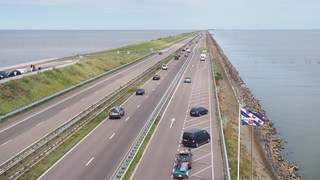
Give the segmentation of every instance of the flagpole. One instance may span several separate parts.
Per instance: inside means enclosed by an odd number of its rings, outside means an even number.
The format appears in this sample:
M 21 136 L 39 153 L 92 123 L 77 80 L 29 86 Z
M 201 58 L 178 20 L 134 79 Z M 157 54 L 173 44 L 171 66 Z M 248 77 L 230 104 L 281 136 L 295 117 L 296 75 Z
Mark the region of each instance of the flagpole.
M 251 180 L 253 180 L 253 142 L 254 128 L 254 123 L 252 119 L 252 126 L 251 124 L 252 128 L 251 141 Z
M 241 107 L 240 103 L 238 103 L 239 105 L 239 109 L 238 124 L 238 157 L 237 172 L 237 180 L 239 180 L 240 172 L 240 134 L 241 136 L 240 131 L 241 127 L 240 123 L 241 119 L 240 121 L 241 111 Z

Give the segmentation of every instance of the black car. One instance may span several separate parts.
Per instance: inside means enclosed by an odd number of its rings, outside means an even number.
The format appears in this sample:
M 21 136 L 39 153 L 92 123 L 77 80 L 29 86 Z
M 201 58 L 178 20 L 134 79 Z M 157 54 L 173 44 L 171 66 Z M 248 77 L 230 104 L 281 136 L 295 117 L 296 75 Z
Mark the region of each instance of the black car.
M 199 128 L 195 128 L 184 132 L 183 134 L 182 143 L 185 146 L 192 147 L 196 147 L 196 148 L 200 145 L 207 143 L 210 143 L 210 134 L 205 130 Z
M 10 77 L 17 76 L 23 74 L 18 70 L 14 70 L 8 73 L 8 77 Z
M 153 78 L 153 80 L 160 80 L 160 75 L 154 75 Z
M 179 57 L 181 56 L 176 55 L 175 57 L 174 55 L 174 60 L 179 60 Z
M 145 90 L 142 88 L 140 88 L 136 90 L 136 95 L 144 95 L 145 94 Z
M 187 149 L 189 150 L 184 150 L 180 151 L 177 155 L 176 153 L 175 163 L 180 164 L 184 162 L 186 162 L 188 164 L 188 168 L 191 169 L 192 167 L 192 160 L 193 154 L 191 153 L 191 149 Z
M 4 71 L 0 71 L 0 79 L 3 79 L 8 77 L 6 72 Z
M 164 53 L 161 51 L 160 50 L 158 54 L 161 55 Z
M 190 111 L 190 115 L 193 116 L 199 116 L 199 117 L 208 113 L 208 110 L 206 108 L 202 107 L 193 107 Z

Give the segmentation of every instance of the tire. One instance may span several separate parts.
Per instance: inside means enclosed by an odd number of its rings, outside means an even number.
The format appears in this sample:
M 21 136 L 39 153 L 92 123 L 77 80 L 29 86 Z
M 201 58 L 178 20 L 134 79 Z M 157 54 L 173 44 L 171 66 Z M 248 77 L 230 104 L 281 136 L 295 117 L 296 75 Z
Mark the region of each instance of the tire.
M 195 146 L 197 149 L 199 146 L 199 144 L 197 142 Z
M 207 141 L 207 143 L 210 143 L 210 138 L 208 138 Z
M 201 117 L 201 113 L 199 111 L 198 116 Z

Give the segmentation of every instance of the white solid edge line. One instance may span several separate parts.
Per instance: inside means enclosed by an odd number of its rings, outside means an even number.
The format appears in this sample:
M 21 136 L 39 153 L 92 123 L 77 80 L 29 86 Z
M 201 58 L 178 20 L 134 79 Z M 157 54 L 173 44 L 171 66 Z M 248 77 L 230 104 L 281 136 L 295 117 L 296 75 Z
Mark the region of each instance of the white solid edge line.
M 67 98 L 60 101 L 32 115 L 28 117 L 23 120 L 16 123 L 2 130 L 0 130 L 0 134 L 1 133 L 23 122 L 41 113 L 42 113 L 55 106 L 70 99 L 75 96 L 79 95 L 79 94 L 84 92 L 102 83 L 103 83 L 108 80 L 124 72 L 128 71 L 133 68 L 141 64 L 147 60 L 145 60 L 136 64 L 131 67 L 127 68 L 129 69 L 124 69 L 113 75 L 107 78 L 100 82 L 90 86 L 86 88 L 79 92 L 72 95 Z M 94 92 L 97 93 L 98 90 Z M 149 57 L 152 58 L 154 57 Z
M 80 143 L 81 143 L 89 136 L 99 127 L 106 121 L 108 117 L 105 119 L 97 126 L 88 134 L 80 141 L 72 148 L 64 155 L 54 164 L 46 171 L 38 178 L 36 179 L 38 180 L 42 178 L 44 176 L 52 169 L 61 161 L 77 147 L 78 147 Z
M 141 163 L 143 158 L 149 147 L 149 145 L 150 145 L 153 138 L 162 120 L 167 108 L 166 108 L 162 114 L 164 115 L 162 116 L 161 117 L 158 124 L 155 129 L 154 132 L 151 137 L 148 144 L 147 145 L 143 153 L 142 154 L 142 155 L 139 162 L 137 163 L 136 167 L 132 173 L 130 179 L 131 180 L 132 180 L 132 179 L 134 176 Z M 168 107 L 170 103 L 171 100 L 170 100 L 167 106 Z M 175 88 L 178 89 L 178 87 L 180 83 L 179 83 L 177 87 Z M 180 80 L 181 80 L 184 74 L 182 75 Z M 170 97 L 172 98 L 174 95 L 174 94 Z M 189 63 L 192 61 L 190 59 L 190 62 Z M 188 64 L 189 67 L 190 64 Z M 186 69 L 188 68 L 187 66 Z M 183 131 L 182 132 L 183 134 Z

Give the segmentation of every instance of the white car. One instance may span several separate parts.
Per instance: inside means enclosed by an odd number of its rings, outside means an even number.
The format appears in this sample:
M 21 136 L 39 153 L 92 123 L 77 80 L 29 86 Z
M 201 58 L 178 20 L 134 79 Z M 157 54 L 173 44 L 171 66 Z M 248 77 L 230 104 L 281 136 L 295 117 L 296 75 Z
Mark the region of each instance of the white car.
M 206 57 L 206 54 L 201 54 L 200 57 L 200 61 L 205 61 Z
M 168 69 L 168 65 L 167 64 L 163 64 L 162 66 L 162 70 L 167 70 Z

